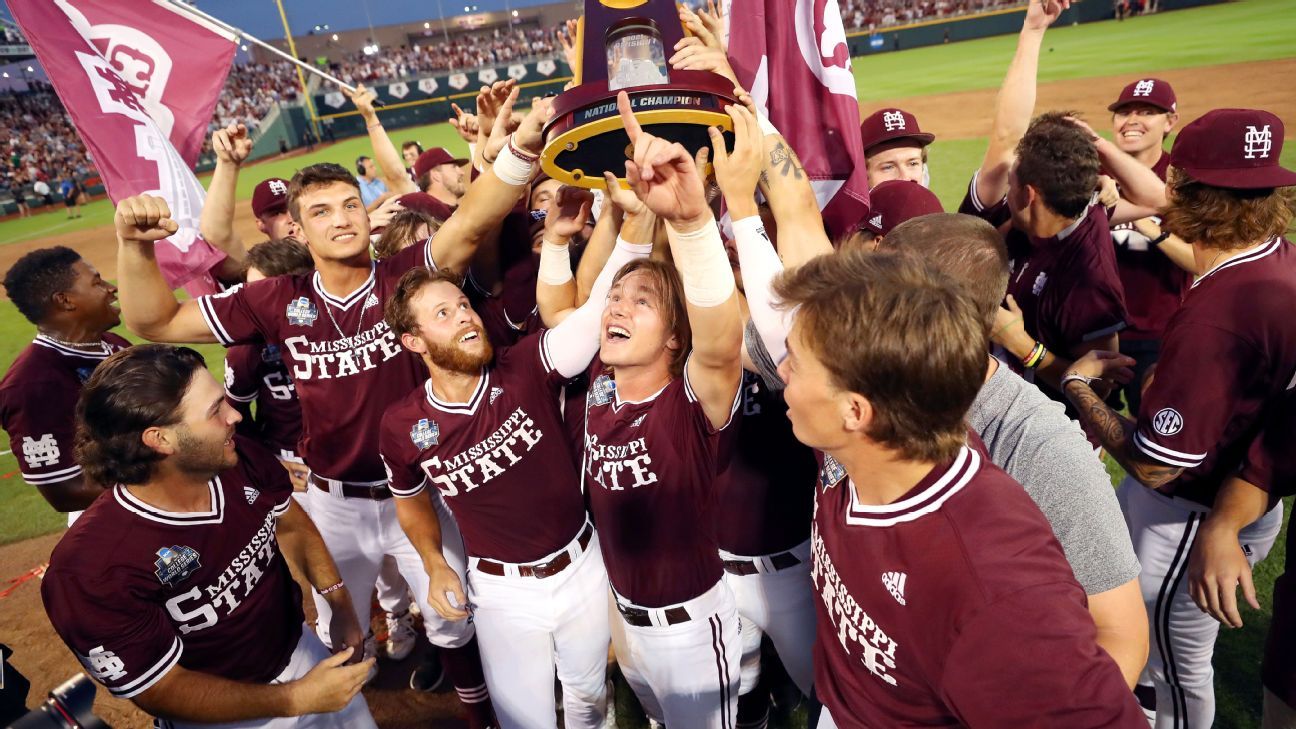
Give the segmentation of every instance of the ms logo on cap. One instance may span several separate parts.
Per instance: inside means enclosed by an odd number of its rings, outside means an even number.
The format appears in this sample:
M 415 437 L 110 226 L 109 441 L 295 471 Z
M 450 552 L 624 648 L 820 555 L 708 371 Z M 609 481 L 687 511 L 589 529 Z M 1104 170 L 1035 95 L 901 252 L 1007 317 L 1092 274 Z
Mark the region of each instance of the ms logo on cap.
M 1154 80 L 1149 79 L 1138 81 L 1132 95 L 1136 97 L 1145 97 L 1150 96 L 1154 88 Z
M 882 119 L 886 131 L 905 130 L 905 120 L 903 114 L 898 111 L 893 112 L 884 112 Z
M 281 180 L 276 179 L 268 181 L 268 188 L 271 193 L 277 196 L 286 195 L 287 191 L 287 185 Z
M 1247 125 L 1247 130 L 1245 134 L 1245 145 L 1244 150 L 1246 159 L 1268 159 L 1272 146 L 1272 136 L 1270 125 L 1266 124 L 1260 129 L 1252 125 Z

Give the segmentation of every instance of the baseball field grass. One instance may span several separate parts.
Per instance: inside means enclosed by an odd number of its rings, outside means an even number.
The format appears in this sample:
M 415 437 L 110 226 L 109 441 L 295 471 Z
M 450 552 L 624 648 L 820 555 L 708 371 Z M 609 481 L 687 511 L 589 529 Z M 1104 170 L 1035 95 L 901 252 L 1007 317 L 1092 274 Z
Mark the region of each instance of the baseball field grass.
M 1296 17 L 1290 0 L 1247 0 L 1129 20 L 1050 29 L 1040 67 L 1040 84 L 1071 81 L 1082 91 L 1085 79 L 1290 58 L 1296 55 L 1289 40 L 1296 35 Z M 1013 51 L 1016 37 L 1012 35 L 854 59 L 860 100 L 866 108 L 875 108 L 881 100 L 946 94 L 998 87 Z M 1285 529 L 1267 560 L 1254 572 L 1263 610 L 1242 609 L 1246 628 L 1223 631 L 1215 657 L 1219 727 L 1240 729 L 1259 726 L 1259 665 L 1264 636 L 1269 625 L 1272 584 L 1285 563 Z M 14 455 L 5 451 L 0 457 L 0 546 L 59 530 L 65 524 L 19 476 Z M 95 245 L 111 245 L 111 205 L 104 199 L 85 205 L 83 218 L 68 221 L 61 207 L 31 217 L 0 222 L 0 247 L 13 244 L 57 243 L 62 235 L 84 231 L 105 237 Z M 930 147 L 931 186 L 949 210 L 956 208 L 985 148 L 985 137 L 944 135 Z M 256 181 L 272 176 L 290 177 L 297 168 L 320 161 L 334 161 L 350 167 L 358 155 L 371 153 L 367 138 L 353 138 L 308 153 L 251 165 L 240 177 L 238 197 L 247 200 Z M 7 299 L 0 298 L 0 371 L 4 371 L 31 338 L 33 330 Z M 425 145 L 462 149 L 462 144 L 447 124 L 392 130 L 394 142 L 415 138 Z M 200 348 L 217 374 L 221 372 L 222 349 L 211 344 Z M 28 567 L 0 562 L 0 584 Z M 948 105 L 949 116 L 989 114 L 989 110 Z M 1296 148 L 1289 144 L 1282 157 L 1287 167 L 1296 167 Z M 1123 476 L 1118 466 L 1108 461 L 1114 484 Z M 1273 86 L 1288 84 L 1288 79 L 1275 77 L 1267 80 Z M 1288 118 L 1289 128 L 1296 127 L 1296 118 Z

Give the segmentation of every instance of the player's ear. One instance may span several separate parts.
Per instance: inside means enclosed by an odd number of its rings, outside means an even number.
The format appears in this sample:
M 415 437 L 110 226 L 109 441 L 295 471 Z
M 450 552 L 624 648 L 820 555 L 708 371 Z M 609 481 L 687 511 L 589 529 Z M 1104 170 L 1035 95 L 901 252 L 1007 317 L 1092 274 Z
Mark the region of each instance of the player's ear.
M 76 307 L 72 301 L 68 291 L 62 291 L 54 293 L 50 298 L 51 306 L 51 313 L 73 311 Z
M 177 449 L 177 439 L 175 431 L 169 428 L 155 426 L 145 429 L 141 435 L 142 442 L 149 448 L 165 456 L 174 455 Z
M 401 335 L 400 340 L 402 345 L 408 350 L 420 355 L 424 355 L 428 353 L 428 349 L 425 342 L 419 337 L 412 333 L 406 333 Z
M 864 396 L 853 392 L 845 391 L 839 396 L 840 407 L 839 411 L 843 427 L 846 431 L 857 434 L 865 434 L 870 427 L 873 417 L 873 411 L 870 403 Z
M 1168 134 L 1174 130 L 1177 125 L 1180 116 L 1174 112 L 1169 112 L 1167 116 L 1166 133 Z

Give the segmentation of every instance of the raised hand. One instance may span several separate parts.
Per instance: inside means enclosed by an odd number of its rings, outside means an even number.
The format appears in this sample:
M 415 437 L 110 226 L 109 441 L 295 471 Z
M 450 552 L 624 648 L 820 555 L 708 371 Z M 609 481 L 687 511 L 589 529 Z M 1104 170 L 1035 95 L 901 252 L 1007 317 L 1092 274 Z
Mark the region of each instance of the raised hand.
M 140 195 L 127 198 L 118 203 L 114 217 L 115 232 L 120 240 L 128 241 L 153 242 L 170 236 L 178 230 L 178 224 L 171 217 L 171 212 L 167 203 L 163 198 L 149 195 Z
M 697 37 L 685 37 L 676 46 L 676 51 L 669 60 L 671 68 L 682 70 L 694 70 L 709 71 L 725 77 L 733 83 L 738 84 L 736 74 L 733 70 L 724 51 L 717 48 L 711 47 Z
M 476 97 L 477 109 L 477 120 L 480 127 L 486 129 L 493 129 L 503 106 L 516 89 L 516 82 L 511 79 L 503 81 L 498 81 L 490 86 L 483 86 Z
M 354 649 L 348 648 L 321 661 L 304 676 L 291 683 L 292 700 L 291 705 L 292 715 L 300 715 L 335 712 L 345 708 L 363 686 L 376 660 L 371 658 L 349 665 L 344 665 L 352 656 Z
M 1048 28 L 1052 23 L 1056 21 L 1062 12 L 1071 6 L 1071 0 L 1030 0 L 1022 29 L 1042 32 Z
M 478 138 L 479 124 L 477 115 L 463 111 L 464 110 L 455 103 L 451 103 L 452 109 L 456 116 L 448 121 L 455 129 L 464 141 L 471 144 L 476 143 Z
M 231 164 L 237 166 L 247 159 L 251 152 L 253 144 L 246 126 L 240 123 L 234 123 L 213 133 L 212 140 L 212 146 L 219 162 Z
M 353 91 L 344 87 L 342 91 L 353 103 L 358 111 L 364 119 L 368 122 L 377 117 L 374 105 L 377 95 L 373 89 L 366 88 L 363 84 L 358 84 Z
M 594 198 L 593 193 L 583 188 L 564 186 L 548 202 L 544 238 L 553 243 L 566 242 L 582 230 L 588 221 Z
M 633 191 L 622 185 L 615 175 L 610 172 L 605 172 L 604 177 L 607 199 L 627 216 L 635 216 L 649 213 L 648 209 Z
M 568 19 L 565 25 L 565 33 L 559 34 L 559 38 L 565 59 L 569 67 L 574 73 L 579 72 L 579 51 L 575 45 L 578 33 L 578 21 L 575 19 Z
M 694 159 L 681 144 L 668 142 L 644 131 L 632 112 L 627 93 L 620 91 L 617 98 L 619 112 L 633 149 L 633 160 L 626 162 L 626 179 L 630 187 L 651 212 L 674 225 L 677 230 L 693 230 L 707 222 L 712 215 L 706 204 L 704 185 Z
M 539 97 L 534 100 L 531 110 L 523 117 L 514 134 L 514 140 L 518 147 L 524 151 L 538 155 L 543 147 L 543 128 L 553 115 L 553 100 L 549 97 Z M 511 111 L 513 102 L 516 98 L 516 91 L 508 104 Z
M 405 209 L 399 201 L 399 196 L 390 193 L 390 197 L 369 214 L 369 221 L 371 230 L 389 225 L 392 219 L 399 213 Z
M 714 150 L 714 163 L 716 180 L 732 212 L 734 220 L 757 213 L 754 196 L 762 172 L 763 142 L 764 136 L 754 114 L 742 105 L 731 105 L 725 109 L 733 121 L 735 140 L 733 152 L 726 151 L 725 142 L 720 129 L 713 127 L 708 128 Z

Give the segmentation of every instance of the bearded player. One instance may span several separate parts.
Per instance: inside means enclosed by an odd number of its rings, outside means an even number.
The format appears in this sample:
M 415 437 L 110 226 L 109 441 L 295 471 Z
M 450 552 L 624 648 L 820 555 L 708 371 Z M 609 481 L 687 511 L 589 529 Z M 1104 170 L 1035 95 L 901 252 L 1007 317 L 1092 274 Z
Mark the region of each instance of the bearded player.
M 598 349 L 600 312 L 613 276 L 623 265 L 651 252 L 652 215 L 629 219 L 588 300 L 553 329 L 526 336 L 516 344 L 494 351 L 481 321 L 455 277 L 419 268 L 406 273 L 387 306 L 387 319 L 405 347 L 421 356 L 430 375 L 425 385 L 386 412 L 380 446 L 391 473 L 399 518 L 431 575 L 428 602 L 449 620 L 474 619 L 490 692 L 501 727 L 555 727 L 554 684 L 555 672 L 562 684 L 565 722 L 567 727 L 602 727 L 607 707 L 605 676 L 609 638 L 606 576 L 593 526 L 588 520 L 563 421 L 560 392 L 566 380 L 585 372 Z M 541 264 L 541 286 L 563 286 L 573 279 L 565 244 L 582 228 L 590 208 L 587 195 L 574 208 L 551 205 L 545 223 L 547 245 Z M 444 561 L 434 498 L 452 508 L 469 556 L 465 590 L 458 574 Z
M 87 476 L 110 487 L 55 546 L 41 592 L 52 625 L 88 671 L 116 697 L 130 699 L 144 711 L 177 727 L 375 727 L 359 691 L 374 662 L 359 660 L 363 637 L 346 588 L 317 530 L 293 498 L 287 475 L 268 451 L 234 434 L 240 416 L 224 401 L 224 392 L 195 350 L 164 345 L 142 345 L 111 355 L 88 380 L 77 407 L 77 454 Z M 332 656 L 305 624 L 300 593 L 289 566 L 333 606 L 330 627 L 338 652 Z
M 1099 648 L 1083 596 L 1045 519 L 1021 487 L 970 446 L 964 416 L 983 381 L 986 345 L 984 316 L 956 284 L 912 257 L 854 251 L 814 259 L 778 280 L 776 293 L 796 312 L 782 373 L 789 416 L 798 439 L 824 453 L 812 532 L 813 580 L 820 597 L 815 688 L 826 709 L 818 726 L 1135 727 L 1146 724 L 1115 663 Z
M 358 618 L 367 625 L 372 587 L 384 554 L 392 554 L 421 607 L 428 639 L 445 650 L 446 670 L 478 726 L 490 722 L 490 712 L 470 623 L 441 621 L 426 603 L 428 577 L 416 551 L 399 527 L 376 443 L 384 409 L 422 383 L 420 362 L 401 348 L 380 313 L 403 271 L 418 265 L 463 270 L 484 237 L 500 222 L 524 192 L 541 144 L 540 128 L 548 110 L 543 104 L 535 106 L 498 157 L 492 171 L 475 180 L 460 208 L 435 237 L 375 264 L 369 257 L 368 221 L 354 177 L 337 165 L 313 165 L 297 173 L 290 188 L 288 209 L 300 222 L 316 265 L 314 276 L 278 277 L 195 301 L 178 303 L 159 274 L 149 243 L 175 226 L 163 201 L 144 197 L 123 201 L 118 210 L 119 258 L 124 314 L 129 325 L 149 339 L 233 343 L 260 340 L 279 345 L 292 370 L 303 413 L 301 454 L 312 471 L 308 507 L 352 592 Z M 457 542 L 447 539 L 451 564 L 464 565 Z M 322 615 L 327 616 L 328 605 L 316 601 Z M 504 102 L 511 109 L 516 90 Z M 494 132 L 504 139 L 502 122 Z
M 68 525 L 103 492 L 102 486 L 86 478 L 73 453 L 74 407 L 81 388 L 96 366 L 111 354 L 130 345 L 125 339 L 108 331 L 121 322 L 115 304 L 117 290 L 74 250 L 60 246 L 33 250 L 15 262 L 3 279 L 6 293 L 19 311 L 38 329 L 34 340 L 20 353 L 0 382 L 0 423 L 9 434 L 12 452 L 17 456 L 24 482 L 34 486 L 54 509 L 68 514 Z

